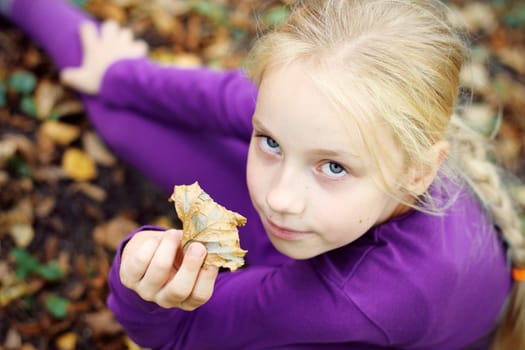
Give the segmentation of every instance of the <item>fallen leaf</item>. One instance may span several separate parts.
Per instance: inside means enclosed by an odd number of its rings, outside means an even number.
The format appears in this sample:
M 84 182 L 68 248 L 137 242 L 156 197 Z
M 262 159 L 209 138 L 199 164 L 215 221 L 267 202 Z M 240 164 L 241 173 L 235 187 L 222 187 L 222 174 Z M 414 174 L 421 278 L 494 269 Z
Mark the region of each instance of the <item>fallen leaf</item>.
M 200 188 L 199 184 L 196 182 L 191 185 L 186 185 L 174 186 L 173 193 L 169 200 L 174 202 L 175 208 L 177 215 L 182 222 L 183 230 L 183 235 L 181 241 L 181 245 L 185 248 L 189 242 L 199 242 L 205 245 L 208 253 L 204 264 L 228 268 L 232 271 L 236 270 L 244 264 L 243 256 L 248 252 L 240 248 L 237 226 L 244 226 L 246 223 L 246 218 L 239 214 L 227 209 L 213 201 L 209 195 Z
M 478 2 L 470 2 L 466 3 L 461 12 L 465 24 L 467 29 L 471 33 L 476 33 L 480 31 L 487 33 L 491 33 L 498 27 L 498 21 L 495 12 L 493 8 L 490 4 Z
M 39 82 L 35 91 L 34 100 L 36 108 L 36 115 L 40 120 L 48 118 L 51 114 L 53 109 L 57 102 L 62 96 L 64 92 L 62 87 L 58 84 L 54 83 L 47 79 L 44 79 Z
M 113 154 L 109 151 L 103 142 L 97 134 L 89 131 L 84 133 L 82 137 L 82 141 L 83 147 L 86 153 L 96 162 L 101 165 L 109 167 L 115 164 L 117 161 Z
M 202 59 L 198 56 L 194 54 L 188 53 L 181 53 L 175 54 L 170 50 L 163 48 L 153 49 L 150 55 L 152 59 L 162 64 L 168 65 L 172 65 L 180 67 L 189 68 L 195 68 L 199 67 L 203 65 Z
M 20 248 L 24 248 L 28 247 L 33 240 L 34 236 L 34 228 L 30 224 L 15 224 L 11 225 L 9 229 L 9 233 L 15 243 L 16 246 Z
M 520 75 L 525 75 L 525 48 L 511 47 L 505 47 L 497 51 L 496 54 L 501 61 L 505 64 L 516 70 Z
M 136 229 L 138 228 L 138 224 L 132 220 L 129 219 L 123 216 L 118 216 L 103 224 L 96 227 L 93 232 L 93 236 L 96 242 L 114 251 L 117 249 L 121 241 L 130 234 Z
M 89 327 L 95 336 L 108 335 L 116 334 L 122 332 L 122 326 L 116 321 L 112 312 L 106 309 L 93 313 L 84 314 L 83 319 L 84 321 Z
M 7 350 L 11 350 L 18 349 L 21 347 L 22 343 L 22 338 L 18 331 L 13 328 L 10 328 L 7 332 L 5 339 L 4 345 Z
M 0 307 L 4 307 L 13 301 L 17 300 L 28 293 L 29 289 L 28 285 L 24 282 L 15 282 L 15 283 L 8 285 L 0 287 Z
M 57 337 L 55 344 L 58 350 L 73 350 L 76 348 L 77 342 L 77 336 L 75 333 L 71 332 L 67 332 Z
M 86 153 L 76 148 L 68 148 L 65 152 L 62 158 L 62 167 L 66 175 L 77 181 L 88 181 L 93 179 L 97 177 L 97 171 L 95 163 L 93 159 L 89 157 Z
M 47 121 L 41 124 L 41 132 L 52 140 L 56 143 L 62 145 L 68 145 L 79 137 L 80 133 L 80 128 L 76 126 L 61 122 L 57 121 Z
M 82 113 L 84 111 L 84 107 L 83 106 L 79 101 L 75 100 L 70 100 L 62 102 L 61 102 L 56 105 L 52 112 L 52 114 L 62 117 L 64 116 L 78 114 Z
M 104 189 L 99 186 L 90 183 L 84 182 L 77 182 L 70 187 L 70 190 L 74 193 L 79 192 L 83 193 L 94 200 L 98 202 L 103 202 L 107 197 L 107 193 Z

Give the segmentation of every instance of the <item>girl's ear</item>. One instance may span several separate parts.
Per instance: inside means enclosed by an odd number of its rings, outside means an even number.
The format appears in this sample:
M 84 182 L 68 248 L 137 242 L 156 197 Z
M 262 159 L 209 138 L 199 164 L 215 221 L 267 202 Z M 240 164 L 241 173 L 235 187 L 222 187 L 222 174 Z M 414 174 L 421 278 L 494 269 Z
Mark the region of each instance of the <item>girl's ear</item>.
M 450 145 L 448 141 L 444 140 L 440 140 L 434 144 L 428 149 L 425 157 L 428 161 L 423 164 L 418 164 L 413 166 L 409 169 L 406 187 L 409 193 L 418 196 L 425 192 L 434 180 L 441 165 L 449 153 Z

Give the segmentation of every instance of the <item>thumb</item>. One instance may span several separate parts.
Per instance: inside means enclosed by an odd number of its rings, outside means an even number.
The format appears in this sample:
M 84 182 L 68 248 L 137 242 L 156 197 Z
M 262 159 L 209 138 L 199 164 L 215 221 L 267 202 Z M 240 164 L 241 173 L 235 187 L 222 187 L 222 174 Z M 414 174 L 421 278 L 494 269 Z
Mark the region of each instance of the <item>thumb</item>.
M 91 74 L 80 68 L 64 68 L 60 73 L 60 79 L 63 84 L 79 91 L 83 93 L 90 94 L 94 94 L 98 93 L 99 88 L 98 84 Z

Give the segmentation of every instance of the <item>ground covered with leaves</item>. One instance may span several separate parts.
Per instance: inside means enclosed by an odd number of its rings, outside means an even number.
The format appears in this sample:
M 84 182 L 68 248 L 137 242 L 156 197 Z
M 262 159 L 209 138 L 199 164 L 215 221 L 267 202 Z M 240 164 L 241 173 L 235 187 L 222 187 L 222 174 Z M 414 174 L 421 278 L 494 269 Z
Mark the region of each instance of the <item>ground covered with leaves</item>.
M 175 225 L 175 215 L 165 193 L 117 159 L 97 136 L 74 93 L 59 84 L 56 69 L 37 46 L 4 19 L 0 21 L 0 349 L 118 349 L 135 348 L 104 304 L 108 293 L 106 276 L 117 245 L 123 237 L 141 224 Z M 478 2 L 458 0 L 451 2 L 457 23 L 467 29 L 473 47 L 471 61 L 465 68 L 462 77 L 465 90 L 471 92 L 472 99 L 464 114 L 479 131 L 490 136 L 496 128 L 500 131 L 494 138 L 494 156 L 517 181 L 511 188 L 520 211 L 525 207 L 525 188 L 521 183 L 525 176 L 525 5 L 522 1 L 498 0 Z M 151 57 L 164 63 L 188 66 L 206 65 L 217 68 L 232 68 L 241 65 L 247 49 L 257 33 L 284 19 L 288 12 L 286 2 L 245 0 L 188 0 L 184 1 L 156 0 L 75 0 L 76 5 L 100 19 L 111 18 L 132 27 L 135 33 L 151 45 Z

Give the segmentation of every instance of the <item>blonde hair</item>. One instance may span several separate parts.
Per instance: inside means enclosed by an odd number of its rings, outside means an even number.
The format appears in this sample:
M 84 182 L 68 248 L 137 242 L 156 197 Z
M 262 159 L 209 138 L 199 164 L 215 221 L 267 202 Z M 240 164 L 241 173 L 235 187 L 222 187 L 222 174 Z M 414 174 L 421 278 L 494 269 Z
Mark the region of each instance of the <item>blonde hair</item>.
M 304 0 L 295 2 L 289 20 L 258 39 L 248 58 L 248 73 L 257 84 L 261 82 L 265 72 L 275 66 L 284 66 L 299 62 L 310 65 L 312 78 L 338 107 L 357 123 L 362 135 L 369 121 L 379 118 L 381 123 L 388 125 L 405 156 L 407 166 L 428 166 L 427 151 L 438 141 L 448 139 L 451 145 L 450 157 L 442 167 L 435 183 L 446 189 L 446 182 L 467 183 L 487 209 L 508 244 L 514 266 L 525 268 L 525 239 L 521 231 L 520 221 L 509 196 L 501 185 L 496 167 L 487 160 L 485 140 L 471 129 L 455 114 L 456 102 L 459 92 L 459 75 L 466 52 L 462 38 L 447 20 L 448 10 L 440 1 L 423 0 Z M 500 323 L 493 345 L 493 349 L 510 349 L 525 348 L 525 282 L 515 282 L 505 317 Z M 413 208 L 438 215 L 446 207 L 437 205 L 428 192 L 417 197 Z M 380 141 L 367 134 L 363 141 L 377 163 Z M 381 169 L 392 164 L 375 164 Z M 400 198 L 400 193 L 393 193 Z

